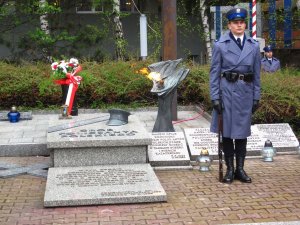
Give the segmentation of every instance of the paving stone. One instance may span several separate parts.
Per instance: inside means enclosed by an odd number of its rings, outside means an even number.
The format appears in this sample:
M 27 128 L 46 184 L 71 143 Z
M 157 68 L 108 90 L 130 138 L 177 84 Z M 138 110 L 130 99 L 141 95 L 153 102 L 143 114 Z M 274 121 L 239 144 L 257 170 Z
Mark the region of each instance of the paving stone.
M 12 129 L 14 130 L 11 132 L 9 132 L 9 128 L 6 128 L 7 130 L 6 129 L 5 131 L 5 127 L 2 127 L 0 131 L 1 138 L 9 138 L 11 141 L 15 139 L 22 138 L 23 134 L 23 133 L 22 129 L 21 131 L 16 131 L 16 129 Z M 18 130 L 20 130 L 19 128 Z
M 23 137 L 19 138 L 10 138 L 10 142 L 9 140 L 10 143 L 19 144 L 25 144 L 23 143 L 27 144 L 31 144 L 33 141 L 33 137 Z
M 48 177 L 47 176 L 47 171 L 45 172 L 42 170 L 49 168 L 50 164 L 50 162 L 36 163 L 26 166 L 22 166 L 20 165 L 7 162 L 1 162 L 0 160 L 0 178 L 7 178 L 24 174 L 30 174 L 36 176 Z
M 47 146 L 46 143 L 22 143 L 9 143 L 11 144 L 6 144 L 0 145 L 0 157 L 4 157 L 4 156 L 8 157 L 13 156 L 17 157 L 24 156 L 45 156 L 50 155 L 50 152 L 48 148 L 47 150 Z
M 17 175 L 26 174 L 28 170 L 29 169 L 24 167 L 20 167 L 18 168 L 14 168 L 2 170 L 0 170 L 0 178 L 5 178 L 12 177 Z
M 0 160 L 0 169 L 5 169 L 14 168 L 21 167 L 19 165 L 3 161 Z
M 45 137 L 47 133 L 45 129 L 43 130 L 35 131 L 37 130 L 31 131 L 24 131 L 23 136 L 23 138 L 28 138 L 28 137 L 32 138 L 35 137 L 33 138 L 40 137 Z M 30 140 L 33 141 L 33 139 Z
M 27 172 L 28 175 L 36 176 L 40 177 L 47 178 L 48 172 L 48 170 L 40 169 L 36 170 L 32 170 Z
M 8 144 L 10 139 L 8 138 L 0 138 L 0 145 L 4 144 Z
M 300 221 L 293 221 L 289 222 L 271 222 L 255 223 L 239 223 L 239 225 L 299 225 L 300 223 Z

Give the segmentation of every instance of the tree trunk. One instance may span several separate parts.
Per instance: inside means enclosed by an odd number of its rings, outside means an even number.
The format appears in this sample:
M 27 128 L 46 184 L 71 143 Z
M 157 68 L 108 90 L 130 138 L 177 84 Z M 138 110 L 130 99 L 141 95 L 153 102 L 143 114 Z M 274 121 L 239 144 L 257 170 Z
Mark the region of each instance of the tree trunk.
M 205 39 L 207 54 L 207 61 L 211 62 L 212 53 L 211 44 L 210 31 L 208 22 L 208 18 L 205 13 L 206 9 L 205 0 L 200 0 L 200 7 L 201 17 L 203 24 Z
M 44 14 L 40 16 L 40 27 L 43 32 L 47 35 L 50 35 L 50 32 L 48 20 L 47 17 L 49 16 L 46 14 Z M 50 62 L 52 61 L 50 56 L 49 51 L 47 48 L 43 48 L 42 51 L 43 59 Z M 46 3 L 46 0 L 39 0 L 40 6 L 40 8 L 44 8 Z
M 121 20 L 120 19 L 120 4 L 119 0 L 114 0 L 114 5 L 113 20 L 115 24 L 115 36 L 116 52 L 116 56 L 117 60 L 125 60 L 125 53 L 126 41 L 125 41 L 123 29 Z

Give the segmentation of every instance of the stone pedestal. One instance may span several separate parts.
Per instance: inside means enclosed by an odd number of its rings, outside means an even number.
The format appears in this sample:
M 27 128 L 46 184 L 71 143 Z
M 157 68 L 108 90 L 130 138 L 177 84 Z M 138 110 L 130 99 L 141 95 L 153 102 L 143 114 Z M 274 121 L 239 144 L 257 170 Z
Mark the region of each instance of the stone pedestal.
M 137 117 L 130 115 L 128 124 L 120 126 L 107 126 L 105 121 L 72 128 L 47 134 L 47 146 L 53 153 L 53 163 L 54 167 L 64 167 L 105 165 L 114 164 L 122 164 L 145 163 L 147 162 L 147 146 L 151 144 L 151 138 L 149 134 L 141 124 Z
M 53 161 L 54 168 L 49 168 L 44 201 L 44 207 L 89 205 L 131 203 L 150 202 L 159 202 L 168 200 L 166 194 L 148 161 L 147 148 L 152 142 L 150 135 L 135 115 L 131 115 L 128 120 L 128 124 L 120 126 L 110 126 L 106 125 L 107 120 L 75 127 L 71 125 L 77 122 L 72 119 L 69 124 L 62 126 L 69 129 L 53 132 L 53 128 L 47 135 L 47 146 L 50 150 Z M 57 128 L 58 125 L 66 123 L 66 121 L 56 121 L 49 125 Z

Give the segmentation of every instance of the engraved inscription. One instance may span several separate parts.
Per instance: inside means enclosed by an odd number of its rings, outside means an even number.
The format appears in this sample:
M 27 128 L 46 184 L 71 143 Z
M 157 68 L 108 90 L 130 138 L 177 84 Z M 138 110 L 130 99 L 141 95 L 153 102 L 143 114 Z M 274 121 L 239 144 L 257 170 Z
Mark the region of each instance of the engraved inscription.
M 149 154 L 151 154 L 151 157 L 155 158 L 159 158 L 164 157 L 170 159 L 168 160 L 177 159 L 188 159 L 188 153 L 186 144 L 184 136 L 182 132 L 156 132 L 152 133 L 152 145 L 149 146 Z
M 201 150 L 203 149 L 207 149 L 211 155 L 216 155 L 218 152 L 218 139 L 217 134 L 210 132 L 210 128 L 191 128 L 189 129 L 185 129 L 185 132 L 187 139 L 191 152 L 192 155 L 200 155 Z
M 121 196 L 137 196 L 152 195 L 159 194 L 163 193 L 160 191 L 147 190 L 143 191 L 126 191 L 120 192 L 122 191 L 108 192 L 101 192 L 102 196 L 106 197 L 107 195 L 107 197 L 116 196 L 120 197 Z
M 274 147 L 296 147 L 300 144 L 299 143 L 289 124 L 285 123 L 281 123 L 283 124 L 259 124 L 255 125 L 259 134 L 265 142 L 268 138 L 272 142 Z
M 149 181 L 146 176 L 147 172 L 140 170 L 126 169 L 118 168 L 112 169 L 106 168 L 108 169 L 102 168 L 104 169 L 91 169 L 71 171 L 67 173 L 63 174 L 58 174 L 56 177 L 57 181 L 57 186 L 66 186 L 79 187 L 100 186 L 126 185 L 134 185 L 140 183 Z
M 125 131 L 127 130 L 117 131 L 113 129 L 81 129 L 80 131 L 74 132 L 60 132 L 59 134 L 61 138 L 77 138 L 96 137 L 108 137 L 119 136 L 117 137 L 124 136 L 133 136 L 137 134 L 139 132 L 134 130 Z
M 251 136 L 247 137 L 247 151 L 259 151 L 263 149 L 264 143 L 260 135 L 255 126 L 252 125 L 251 128 Z

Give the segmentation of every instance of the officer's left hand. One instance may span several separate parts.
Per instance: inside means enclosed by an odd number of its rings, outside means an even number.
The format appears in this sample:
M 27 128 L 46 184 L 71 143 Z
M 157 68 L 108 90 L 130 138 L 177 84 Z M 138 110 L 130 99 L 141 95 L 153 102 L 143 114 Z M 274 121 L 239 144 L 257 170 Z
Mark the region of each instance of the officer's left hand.
M 259 100 L 253 100 L 252 113 L 253 113 L 258 109 L 259 105 Z

